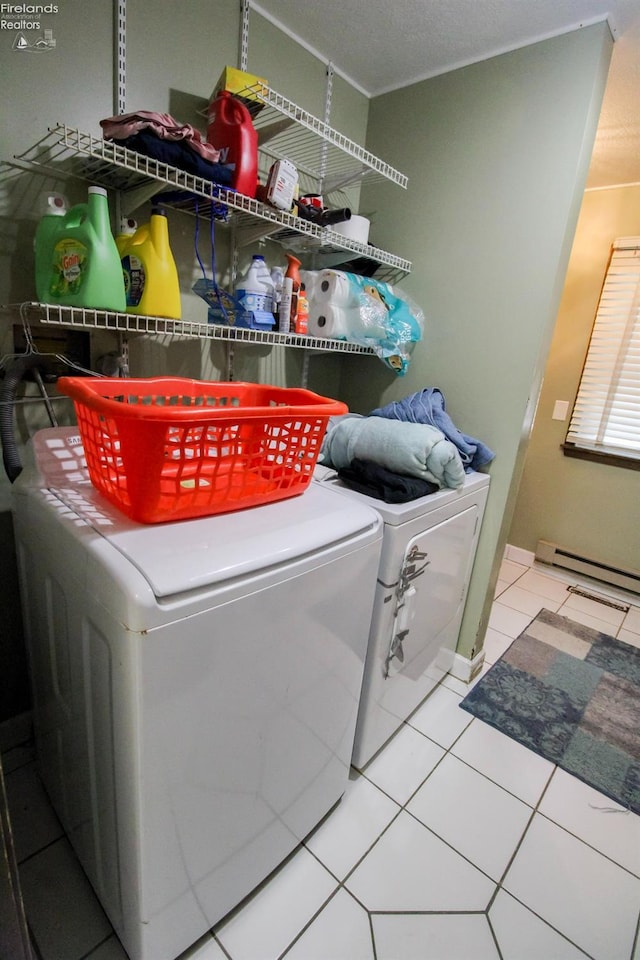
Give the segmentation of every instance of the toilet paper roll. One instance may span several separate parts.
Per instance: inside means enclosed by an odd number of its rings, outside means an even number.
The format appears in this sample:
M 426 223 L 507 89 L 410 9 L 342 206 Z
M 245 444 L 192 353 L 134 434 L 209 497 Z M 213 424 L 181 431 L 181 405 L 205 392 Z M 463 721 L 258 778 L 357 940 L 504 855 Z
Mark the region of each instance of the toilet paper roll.
M 330 229 L 349 239 L 353 240 L 364 245 L 368 244 L 370 227 L 370 219 L 357 215 L 351 215 L 349 219 L 332 225 Z
M 330 270 L 324 270 L 319 273 L 314 290 L 314 299 L 322 303 L 330 303 L 334 306 L 343 308 L 358 307 L 360 303 L 360 288 L 350 280 L 344 272 Z
M 316 297 L 316 293 L 320 271 L 304 270 L 299 270 L 301 282 L 305 284 L 306 294 L 310 304 Z
M 357 309 L 347 310 L 329 303 L 314 302 L 310 305 L 308 325 L 308 333 L 313 336 L 337 339 L 346 339 L 350 331 L 359 319 Z
M 384 325 L 375 321 L 369 312 L 364 317 L 359 307 L 343 308 L 329 303 L 315 303 L 310 308 L 309 314 L 308 329 L 309 335 L 337 339 L 373 338 L 383 340 L 387 336 Z

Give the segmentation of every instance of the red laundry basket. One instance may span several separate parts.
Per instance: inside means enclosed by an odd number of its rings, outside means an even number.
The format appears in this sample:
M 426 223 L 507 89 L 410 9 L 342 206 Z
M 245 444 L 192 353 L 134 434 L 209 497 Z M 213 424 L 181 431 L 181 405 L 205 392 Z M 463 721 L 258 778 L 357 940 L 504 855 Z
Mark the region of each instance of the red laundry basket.
M 133 520 L 142 523 L 164 522 L 229 512 L 302 494 L 310 482 L 330 416 L 347 413 L 346 405 L 305 390 L 238 382 L 212 382 L 166 377 L 140 379 L 65 377 L 58 379 L 58 388 L 73 399 L 90 478 L 94 486 L 112 503 Z

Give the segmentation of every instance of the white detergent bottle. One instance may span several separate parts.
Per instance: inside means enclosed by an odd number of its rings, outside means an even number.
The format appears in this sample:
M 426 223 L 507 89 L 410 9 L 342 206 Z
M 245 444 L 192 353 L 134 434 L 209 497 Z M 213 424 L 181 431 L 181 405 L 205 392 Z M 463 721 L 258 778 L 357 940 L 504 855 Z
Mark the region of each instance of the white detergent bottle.
M 138 228 L 138 224 L 135 219 L 127 217 L 122 217 L 120 223 L 120 231 L 115 237 L 116 245 L 121 258 L 124 254 L 125 249 Z
M 247 272 L 239 281 L 236 291 L 236 295 L 244 309 L 253 314 L 261 316 L 269 315 L 273 321 L 273 303 L 274 287 L 263 257 L 255 254 Z
M 271 300 L 267 305 L 267 311 L 273 313 L 274 308 L 275 290 L 274 283 L 267 265 L 266 264 L 264 256 L 260 255 L 254 255 L 252 261 L 257 264 L 259 275 L 265 285 L 270 293 Z

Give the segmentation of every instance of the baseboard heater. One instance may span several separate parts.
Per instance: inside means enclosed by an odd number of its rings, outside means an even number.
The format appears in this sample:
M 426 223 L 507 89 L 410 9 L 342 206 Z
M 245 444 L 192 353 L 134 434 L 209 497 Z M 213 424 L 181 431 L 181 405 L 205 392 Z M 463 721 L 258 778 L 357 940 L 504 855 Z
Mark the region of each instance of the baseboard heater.
M 534 559 L 546 564 L 580 573 L 591 578 L 640 595 L 640 571 L 612 566 L 583 555 L 573 553 L 554 543 L 543 540 L 538 540 Z

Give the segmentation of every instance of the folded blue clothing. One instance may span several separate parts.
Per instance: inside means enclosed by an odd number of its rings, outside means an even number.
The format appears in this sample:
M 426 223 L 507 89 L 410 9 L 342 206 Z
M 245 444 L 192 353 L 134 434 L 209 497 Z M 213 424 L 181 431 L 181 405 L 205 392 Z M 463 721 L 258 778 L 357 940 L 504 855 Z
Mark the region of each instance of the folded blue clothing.
M 208 216 L 227 222 L 229 213 L 227 205 L 216 198 L 219 194 L 218 185 L 212 183 L 212 197 L 208 200 L 201 195 L 188 191 L 179 189 L 162 191 L 153 196 L 152 202 L 157 205 L 169 204 L 177 209 L 185 208 L 190 212 L 193 208 L 194 204 Z
M 438 485 L 423 479 L 393 472 L 375 462 L 357 459 L 352 460 L 350 465 L 338 471 L 338 476 L 348 487 L 373 498 L 382 500 L 388 503 L 405 503 L 431 494 L 439 489 Z
M 113 142 L 151 158 L 175 167 L 193 175 L 226 186 L 231 186 L 233 171 L 230 166 L 218 163 L 214 163 L 204 158 L 188 145 L 188 141 L 173 141 L 162 139 L 148 131 L 141 131 L 124 139 Z
M 370 416 L 380 417 L 416 423 L 428 424 L 437 428 L 457 447 L 465 470 L 476 470 L 480 467 L 489 463 L 495 458 L 495 453 L 483 442 L 461 432 L 455 425 L 446 411 L 444 395 L 438 388 L 426 388 L 398 401 L 394 401 L 383 407 L 371 411 Z

